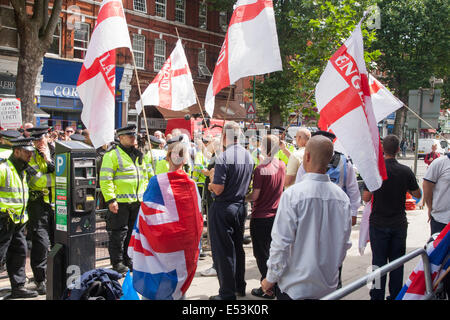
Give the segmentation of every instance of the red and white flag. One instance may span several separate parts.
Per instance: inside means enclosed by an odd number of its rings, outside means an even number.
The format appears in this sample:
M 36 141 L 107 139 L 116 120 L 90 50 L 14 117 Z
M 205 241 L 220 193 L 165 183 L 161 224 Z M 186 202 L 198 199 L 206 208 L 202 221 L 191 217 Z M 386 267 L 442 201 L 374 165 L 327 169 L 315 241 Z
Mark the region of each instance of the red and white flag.
M 116 56 L 115 49 L 122 47 L 132 49 L 127 25 L 121 0 L 104 0 L 100 7 L 95 26 L 93 30 L 84 61 L 78 80 L 77 89 L 80 98 L 83 104 L 83 108 L 81 118 L 85 126 L 90 132 L 90 137 L 95 149 L 114 140 L 115 96 L 115 66 Z
M 315 93 L 317 106 L 320 113 L 319 126 L 322 130 L 332 130 L 346 152 L 352 159 L 370 192 L 377 190 L 381 185 L 383 180 L 387 178 L 381 143 L 372 105 L 367 71 L 365 66 L 363 40 L 360 22 L 352 34 L 341 47 L 330 59 L 316 87 Z
M 279 47 L 272 0 L 239 0 L 236 4 L 215 68 L 212 78 L 207 90 L 205 102 L 205 108 L 208 114 L 212 117 L 214 111 L 215 97 L 222 89 L 231 85 L 241 78 L 244 77 L 263 74 L 272 72 L 282 70 L 282 65 Z
M 174 49 L 153 81 L 142 94 L 143 105 L 153 105 L 176 111 L 185 109 L 196 103 L 196 96 L 192 76 L 184 50 L 180 39 L 178 40 Z M 136 109 L 139 115 L 142 110 L 142 104 L 140 99 L 136 104 Z
M 379 122 L 395 111 L 403 106 L 403 102 L 397 98 L 382 84 L 372 75 L 370 73 L 369 78 L 370 91 L 373 108 L 374 113 L 376 121 Z

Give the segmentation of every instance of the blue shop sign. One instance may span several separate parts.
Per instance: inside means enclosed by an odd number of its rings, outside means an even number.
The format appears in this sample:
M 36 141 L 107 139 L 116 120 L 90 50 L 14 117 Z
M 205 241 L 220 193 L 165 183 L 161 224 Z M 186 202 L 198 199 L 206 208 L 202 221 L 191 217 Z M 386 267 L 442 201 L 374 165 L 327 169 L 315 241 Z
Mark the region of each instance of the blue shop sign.
M 52 83 L 44 82 L 41 84 L 40 95 L 42 96 L 46 96 L 57 97 L 66 98 L 79 99 L 78 93 L 75 85 L 62 84 L 58 83 Z

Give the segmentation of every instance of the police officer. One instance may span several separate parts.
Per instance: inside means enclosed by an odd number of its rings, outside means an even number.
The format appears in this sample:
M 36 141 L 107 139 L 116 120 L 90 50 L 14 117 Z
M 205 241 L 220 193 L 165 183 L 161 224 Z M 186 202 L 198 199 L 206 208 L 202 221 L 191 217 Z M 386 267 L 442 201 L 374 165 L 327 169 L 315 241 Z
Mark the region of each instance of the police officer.
M 48 135 L 49 127 L 45 126 L 40 126 L 28 129 L 34 140 L 35 151 L 33 153 L 29 163 L 31 175 L 29 179 L 29 189 L 30 191 L 27 209 L 29 216 L 29 222 L 27 226 L 27 230 L 30 234 L 30 239 L 32 244 L 30 254 L 30 263 L 34 276 L 34 280 L 38 292 L 41 296 L 46 294 L 46 279 L 47 259 L 49 247 L 54 244 L 54 234 L 53 230 L 54 224 L 54 212 L 53 208 L 55 192 L 54 188 L 55 184 L 55 167 L 48 143 Z
M 272 128 L 277 132 L 280 139 L 280 149 L 276 155 L 274 157 L 278 159 L 281 160 L 285 163 L 286 167 L 291 153 L 295 151 L 295 147 L 291 144 L 287 145 L 285 139 L 286 141 L 286 129 L 282 127 L 278 126 Z
M 132 125 L 115 130 L 118 136 L 119 144 L 104 155 L 100 172 L 100 188 L 105 199 L 105 203 L 108 209 L 106 216 L 106 226 L 109 236 L 109 251 L 111 263 L 114 270 L 120 273 L 126 273 L 128 270 L 127 266 L 132 268 L 131 261 L 127 253 L 127 249 L 136 218 L 138 214 L 141 202 L 148 183 L 148 178 L 146 172 L 146 166 L 143 153 L 137 149 L 136 126 Z
M 0 132 L 0 159 L 8 159 L 12 152 L 12 147 L 11 149 L 12 144 L 10 141 L 11 139 L 15 139 L 21 136 L 21 132 L 14 130 L 6 130 Z
M 38 293 L 33 290 L 29 290 L 25 288 L 26 277 L 25 268 L 27 250 L 27 246 L 25 234 L 25 228 L 28 217 L 26 209 L 28 198 L 28 191 L 27 174 L 25 171 L 32 156 L 34 149 L 32 142 L 33 138 L 20 138 L 11 140 L 13 151 L 10 157 L 0 161 L 0 270 L 6 263 L 6 268 L 10 279 L 11 287 L 11 298 L 28 298 L 37 297 Z
M 153 175 L 169 172 L 169 163 L 165 160 L 167 152 L 161 148 L 163 142 L 158 138 L 152 135 L 149 135 L 151 145 L 152 143 L 152 148 L 145 155 L 145 161 L 147 165 L 147 171 L 149 180 Z

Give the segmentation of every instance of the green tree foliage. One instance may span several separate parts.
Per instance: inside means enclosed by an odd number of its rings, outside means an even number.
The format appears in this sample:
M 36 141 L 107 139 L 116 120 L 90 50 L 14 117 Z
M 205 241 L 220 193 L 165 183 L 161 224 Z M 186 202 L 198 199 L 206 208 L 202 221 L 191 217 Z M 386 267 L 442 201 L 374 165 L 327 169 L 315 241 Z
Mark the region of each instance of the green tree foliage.
M 381 80 L 387 84 L 403 102 L 408 103 L 408 91 L 421 87 L 426 88 L 430 87 L 428 80 L 433 75 L 444 80 L 442 108 L 449 108 L 450 86 L 448 79 L 450 55 L 450 35 L 449 30 L 450 0 L 383 0 L 378 3 L 381 13 L 381 28 L 377 32 L 377 40 L 374 45 L 383 53 L 377 62 L 379 68 L 385 75 Z M 394 129 L 394 133 L 401 136 L 406 114 L 406 110 L 402 107 L 397 113 Z

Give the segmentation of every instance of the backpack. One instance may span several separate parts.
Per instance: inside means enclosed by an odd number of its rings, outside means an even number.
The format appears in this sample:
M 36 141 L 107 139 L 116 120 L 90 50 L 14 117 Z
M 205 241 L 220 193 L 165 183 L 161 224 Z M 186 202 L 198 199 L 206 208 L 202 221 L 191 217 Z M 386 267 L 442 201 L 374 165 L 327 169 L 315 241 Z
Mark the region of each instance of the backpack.
M 342 153 L 336 152 L 335 152 L 330 163 L 328 165 L 328 169 L 327 174 L 330 178 L 331 181 L 336 184 L 346 192 L 346 186 L 345 186 L 347 170 L 347 158 Z

